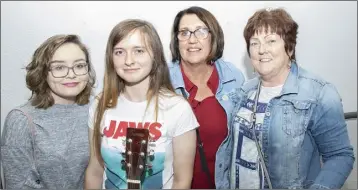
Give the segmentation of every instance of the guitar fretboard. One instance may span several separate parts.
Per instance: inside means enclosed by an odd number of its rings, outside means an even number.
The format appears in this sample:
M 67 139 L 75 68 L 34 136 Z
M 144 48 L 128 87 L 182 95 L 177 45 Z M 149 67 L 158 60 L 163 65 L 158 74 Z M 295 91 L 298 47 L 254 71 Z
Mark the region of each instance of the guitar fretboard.
M 139 183 L 135 182 L 134 183 L 132 182 L 127 182 L 128 188 L 129 189 L 141 189 L 140 181 Z

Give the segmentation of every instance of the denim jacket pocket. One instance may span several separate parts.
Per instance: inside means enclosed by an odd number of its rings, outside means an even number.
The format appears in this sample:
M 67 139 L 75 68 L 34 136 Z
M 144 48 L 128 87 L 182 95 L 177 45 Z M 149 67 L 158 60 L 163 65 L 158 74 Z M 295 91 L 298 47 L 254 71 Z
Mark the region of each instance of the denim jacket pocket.
M 306 130 L 309 120 L 309 113 L 311 105 L 311 102 L 307 101 L 289 100 L 285 100 L 285 102 L 283 106 L 283 122 L 282 129 L 285 133 L 286 134 L 291 137 L 296 137 L 302 135 Z

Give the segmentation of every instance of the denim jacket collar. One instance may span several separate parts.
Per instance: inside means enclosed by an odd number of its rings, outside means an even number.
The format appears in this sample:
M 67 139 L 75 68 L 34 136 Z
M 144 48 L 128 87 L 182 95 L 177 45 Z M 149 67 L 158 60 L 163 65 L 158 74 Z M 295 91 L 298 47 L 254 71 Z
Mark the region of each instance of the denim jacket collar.
M 230 68 L 227 67 L 227 65 L 225 65 L 221 59 L 219 59 L 215 61 L 217 72 L 218 70 L 219 79 L 219 83 L 224 83 L 229 82 L 236 79 L 235 78 L 234 74 L 232 74 Z M 172 78 L 177 80 L 173 80 L 172 82 L 174 89 L 183 88 L 184 88 L 184 82 L 179 63 L 178 59 L 177 61 L 170 63 L 169 67 L 172 69 Z M 224 72 L 225 70 L 225 75 L 223 74 Z
M 290 72 L 286 80 L 280 95 L 279 96 L 285 95 L 288 94 L 297 94 L 298 92 L 299 69 L 298 65 L 294 62 L 291 62 L 291 65 Z M 241 92 L 242 93 L 246 94 L 253 90 L 256 90 L 259 82 L 259 78 L 257 77 L 256 77 L 251 80 L 250 80 L 242 87 Z

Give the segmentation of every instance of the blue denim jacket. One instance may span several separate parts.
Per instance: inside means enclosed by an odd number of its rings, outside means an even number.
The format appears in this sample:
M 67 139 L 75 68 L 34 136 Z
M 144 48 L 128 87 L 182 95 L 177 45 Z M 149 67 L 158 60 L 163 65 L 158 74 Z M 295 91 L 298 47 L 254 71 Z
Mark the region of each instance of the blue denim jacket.
M 273 188 L 334 188 L 338 189 L 342 186 L 352 170 L 355 158 L 349 139 L 340 96 L 333 85 L 297 66 L 297 63 L 292 63 L 291 70 L 280 95 L 269 102 L 267 106 L 263 123 L 262 146 L 262 150 L 264 154 L 264 158 L 270 177 Z M 257 88 L 259 80 L 256 78 L 245 83 L 239 93 L 239 103 L 235 106 L 233 114 L 234 114 L 230 127 L 234 126 L 236 115 L 241 107 Z M 227 146 L 232 150 L 221 156 L 228 158 L 225 166 L 230 168 L 232 151 L 233 145 L 233 134 L 231 129 L 227 142 Z M 221 188 L 229 188 L 229 181 L 230 172 L 226 172 Z M 322 156 L 323 165 L 321 169 L 320 156 Z
M 226 62 L 219 58 L 215 63 L 216 68 L 218 72 L 219 80 L 219 85 L 215 96 L 218 101 L 224 109 L 226 113 L 228 120 L 228 128 L 231 121 L 232 112 L 234 107 L 238 100 L 237 93 L 240 88 L 244 82 L 245 79 L 241 71 L 235 67 L 232 63 Z M 226 142 L 229 137 L 229 135 L 219 147 L 216 154 L 215 171 L 215 182 L 217 187 L 221 187 L 222 180 L 225 175 L 227 161 L 225 156 L 220 155 L 225 155 L 228 151 L 228 147 Z M 181 95 L 181 87 L 185 92 L 188 97 L 189 96 L 187 91 L 185 89 L 184 81 L 182 75 L 179 63 L 179 61 L 168 63 L 169 66 L 171 81 L 176 92 Z

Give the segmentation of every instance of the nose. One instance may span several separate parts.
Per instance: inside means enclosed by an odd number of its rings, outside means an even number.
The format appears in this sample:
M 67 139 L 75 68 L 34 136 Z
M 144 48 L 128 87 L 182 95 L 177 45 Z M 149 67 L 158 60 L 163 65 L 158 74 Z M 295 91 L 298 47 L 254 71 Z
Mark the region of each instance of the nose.
M 266 53 L 267 49 L 266 50 L 266 45 L 265 44 L 261 44 L 259 47 L 259 54 L 262 55 L 265 53 Z
M 76 73 L 75 75 L 73 68 L 74 70 L 73 66 L 71 69 L 70 67 L 68 73 L 67 78 L 75 78 L 76 77 Z
M 125 64 L 127 66 L 128 66 L 132 65 L 134 61 L 133 62 L 133 58 L 131 54 L 129 52 L 127 55 L 126 53 Z
M 198 40 L 194 33 L 191 33 L 188 40 L 189 40 L 189 43 L 196 43 Z

